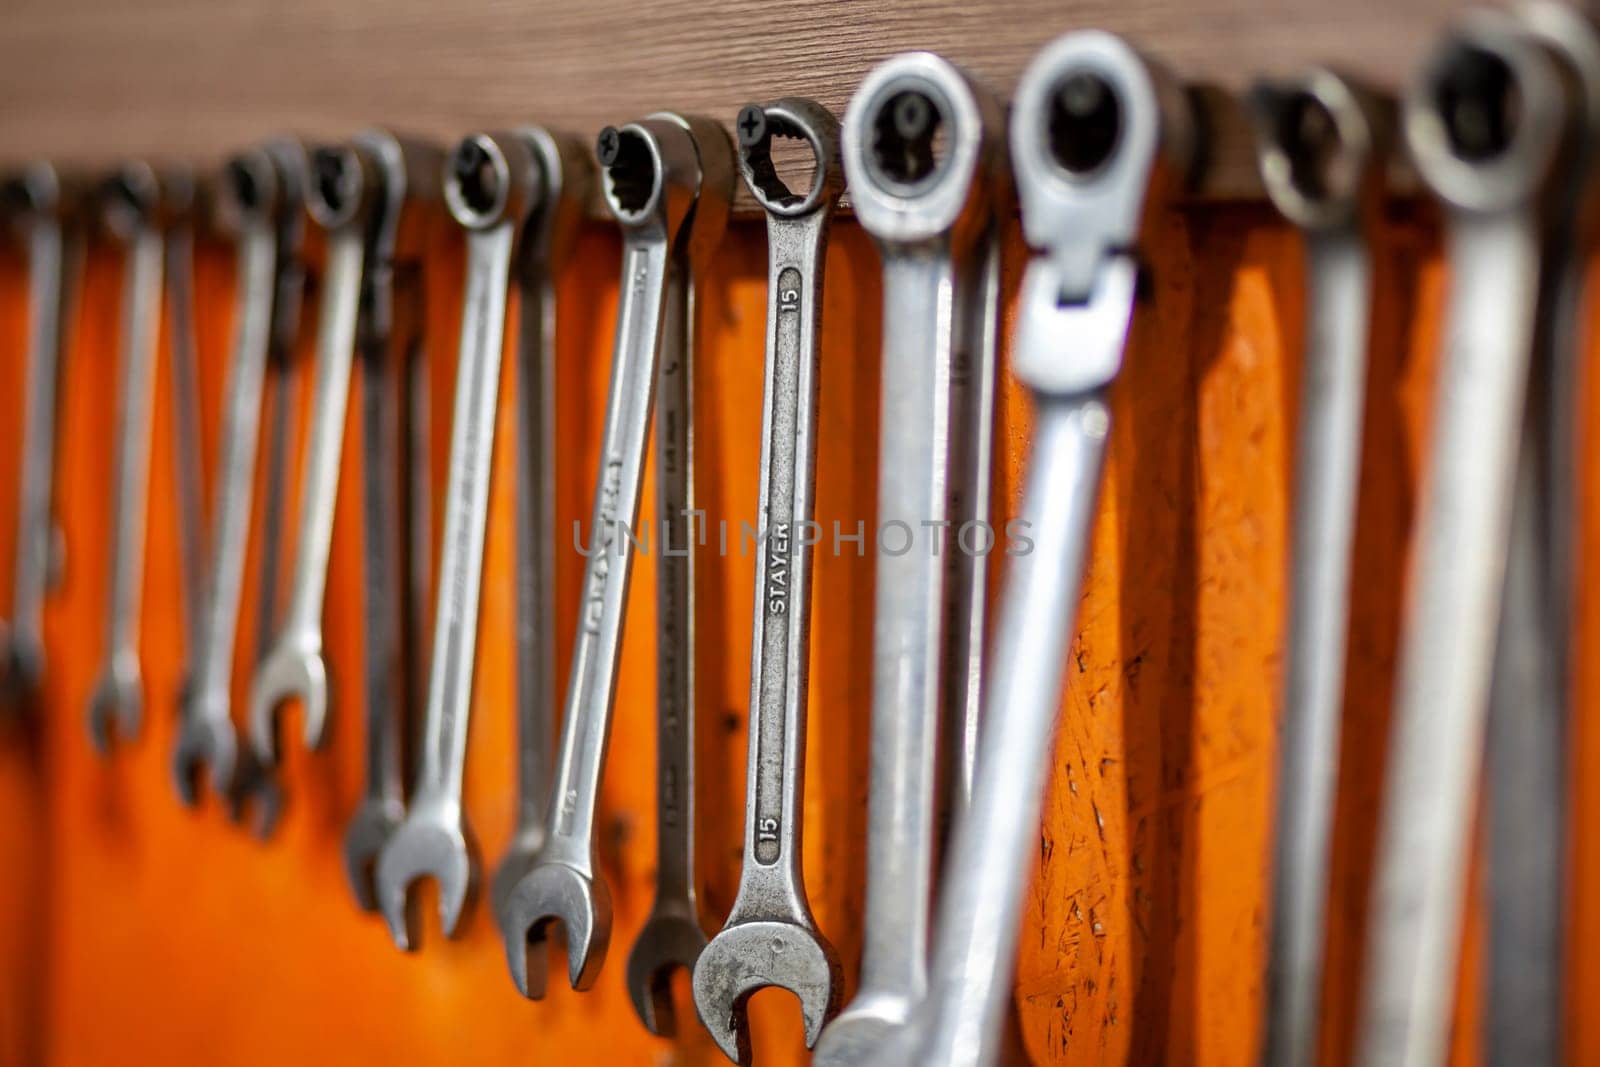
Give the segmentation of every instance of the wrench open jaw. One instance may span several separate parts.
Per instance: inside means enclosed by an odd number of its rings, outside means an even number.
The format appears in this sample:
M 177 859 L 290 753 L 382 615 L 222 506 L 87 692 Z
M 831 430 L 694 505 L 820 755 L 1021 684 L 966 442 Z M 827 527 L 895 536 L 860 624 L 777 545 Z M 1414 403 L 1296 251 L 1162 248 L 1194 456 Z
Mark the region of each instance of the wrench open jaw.
M 672 314 L 687 331 L 693 271 L 724 229 L 733 182 L 733 152 L 717 125 L 659 112 L 623 127 L 603 129 L 597 143 L 605 196 L 624 233 L 622 292 L 581 602 L 556 773 L 546 809 L 544 843 L 531 866 L 509 893 L 501 917 L 509 970 L 525 996 L 542 997 L 547 977 L 547 941 L 556 923 L 564 927 L 570 984 L 581 991 L 593 985 L 609 944 L 612 922 L 611 896 L 598 870 L 593 828 L 615 696 L 622 623 L 632 559 L 618 526 L 636 524 L 656 381 Z
M 444 197 L 452 215 L 466 230 L 468 259 L 452 420 L 450 461 L 424 730 L 410 809 L 379 855 L 376 873 L 377 898 L 396 944 L 405 951 L 417 945 L 414 910 L 408 906 L 410 885 L 429 875 L 439 884 L 442 928 L 446 937 L 454 934 L 478 881 L 477 851 L 463 818 L 462 791 L 474 676 L 493 443 L 509 288 L 521 258 L 543 247 L 537 233 L 530 238 L 528 226 L 560 225 L 574 210 L 562 184 L 547 182 L 539 140 L 524 131 L 470 135 L 458 145 L 444 168 Z

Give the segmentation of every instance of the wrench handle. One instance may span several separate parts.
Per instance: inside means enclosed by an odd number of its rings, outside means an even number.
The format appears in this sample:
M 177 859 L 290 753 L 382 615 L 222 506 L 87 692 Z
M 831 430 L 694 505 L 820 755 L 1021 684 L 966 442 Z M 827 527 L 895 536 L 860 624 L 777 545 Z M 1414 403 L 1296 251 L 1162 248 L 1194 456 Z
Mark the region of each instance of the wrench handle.
M 994 1045 L 1010 993 L 1018 925 L 1033 855 L 1069 643 L 1079 602 L 1101 478 L 1109 418 L 1103 389 L 1081 394 L 1039 397 L 1035 437 L 1020 510 L 1027 541 L 1011 555 L 997 619 L 972 801 L 954 831 L 941 894 L 938 943 L 934 946 L 934 987 L 918 1013 L 917 1028 L 925 1035 L 915 1063 L 993 1063 L 998 1051 Z
M 194 254 L 192 226 L 186 222 L 176 225 L 167 239 L 166 279 L 169 323 L 174 458 L 177 499 L 186 654 L 192 656 L 198 648 L 205 602 L 205 569 L 206 521 L 203 498 L 203 450 L 200 428 L 200 408 L 193 301 Z
M 400 542 L 406 525 L 399 499 L 402 466 L 396 441 L 400 434 L 401 375 L 406 372 L 391 361 L 385 344 L 366 346 L 362 359 L 363 486 L 365 649 L 366 786 L 368 798 L 400 800 L 403 788 L 401 770 L 401 716 L 397 713 L 405 687 L 402 681 L 406 667 L 402 651 L 403 605 Z
M 467 243 L 467 273 L 452 420 L 450 455 L 423 750 L 416 793 L 459 806 L 462 784 L 481 601 L 482 562 L 488 515 L 488 496 L 511 259 L 515 233 L 513 223 L 508 221 L 470 233 Z

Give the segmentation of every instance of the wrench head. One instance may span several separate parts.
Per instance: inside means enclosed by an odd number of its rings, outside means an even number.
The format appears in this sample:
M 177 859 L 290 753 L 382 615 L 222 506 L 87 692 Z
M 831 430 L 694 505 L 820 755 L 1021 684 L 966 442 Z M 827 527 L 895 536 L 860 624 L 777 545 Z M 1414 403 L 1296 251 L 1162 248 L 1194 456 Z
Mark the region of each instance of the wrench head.
M 379 906 L 376 883 L 376 869 L 382 849 L 404 818 L 403 806 L 397 798 L 369 797 L 360 806 L 351 819 L 345 834 L 343 846 L 346 871 L 353 892 L 361 910 L 377 913 Z
M 476 848 L 460 817 L 459 808 L 449 811 L 446 804 L 415 803 L 379 852 L 375 875 L 377 902 L 398 948 L 410 952 L 418 946 L 421 918 L 409 889 L 419 878 L 432 877 L 438 886 L 441 930 L 447 938 L 455 935 L 473 893 L 477 876 Z
M 839 1008 L 842 991 L 841 967 L 833 947 L 814 929 L 790 922 L 752 921 L 727 926 L 707 944 L 693 970 L 693 992 L 698 1013 L 719 1047 L 734 1062 L 748 1066 L 751 1053 L 746 1005 L 752 993 L 774 985 L 792 992 L 800 1002 L 806 1045 L 814 1048 L 823 1027 Z
M 213 791 L 220 797 L 232 796 L 237 756 L 237 742 L 233 726 L 224 706 L 219 713 L 205 710 L 198 706 L 199 698 L 187 694 L 184 698 L 186 706 L 180 717 L 178 736 L 173 759 L 173 771 L 179 796 L 185 804 L 192 807 L 198 802 L 200 773 L 202 766 L 208 767 Z
M 626 966 L 626 984 L 637 1013 L 649 1031 L 659 1036 L 670 1037 L 677 1033 L 670 981 L 673 970 L 680 967 L 692 975 L 696 963 L 708 941 L 690 901 L 691 907 L 655 908 L 632 947 Z
M 593 985 L 607 952 L 612 922 L 612 904 L 606 883 L 558 860 L 537 861 L 511 891 L 501 918 L 508 965 L 517 988 L 525 996 L 536 1000 L 543 996 L 547 974 L 547 950 L 552 924 L 560 923 L 565 935 L 570 984 L 574 990 L 585 991 Z
M 519 830 L 510 843 L 491 880 L 490 891 L 491 905 L 497 920 L 504 930 L 506 907 L 516 886 L 537 861 L 544 839 L 543 826 L 535 822 L 530 828 Z
M 319 749 L 325 740 L 328 697 L 328 671 L 318 643 L 297 640 L 287 634 L 273 648 L 257 668 L 251 694 L 249 725 L 252 746 L 258 758 L 265 764 L 275 764 L 278 758 L 276 713 L 291 699 L 297 699 L 302 707 L 304 742 L 308 748 Z
M 249 822 L 251 832 L 258 840 L 268 840 L 277 826 L 285 804 L 285 794 L 274 768 L 258 759 L 251 748 L 247 747 L 239 752 L 234 778 L 234 786 L 229 798 L 229 818 L 236 823 Z
M 21 702 L 37 692 L 44 668 L 44 650 L 29 632 L 0 622 L 0 694 L 11 700 Z
M 874 1059 L 888 1059 L 892 1062 L 909 1062 L 889 1058 L 886 1051 L 899 1045 L 890 1044 L 910 1033 L 910 1002 L 904 997 L 879 997 L 858 994 L 848 1007 L 828 1024 L 815 1048 L 814 1064 L 838 1066 L 867 1062 Z
M 102 755 L 109 755 L 114 731 L 125 739 L 137 736 L 142 722 L 143 702 L 143 687 L 136 656 L 114 656 L 96 685 L 90 699 L 88 714 L 89 733 L 97 751 Z

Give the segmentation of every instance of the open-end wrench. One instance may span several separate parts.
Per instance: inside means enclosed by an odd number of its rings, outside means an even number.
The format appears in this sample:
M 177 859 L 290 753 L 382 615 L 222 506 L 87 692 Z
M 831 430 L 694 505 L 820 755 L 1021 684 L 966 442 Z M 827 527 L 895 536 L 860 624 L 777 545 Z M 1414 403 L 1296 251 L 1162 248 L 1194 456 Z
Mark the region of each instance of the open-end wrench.
M 817 1063 L 863 1063 L 887 1031 L 902 1023 L 927 986 L 929 920 L 937 849 L 939 733 L 947 715 L 946 680 L 968 666 L 948 664 L 949 537 L 952 435 L 971 431 L 953 424 L 956 337 L 977 337 L 982 327 L 953 321 L 958 307 L 976 315 L 990 305 L 978 294 L 954 295 L 957 281 L 983 284 L 985 247 L 1003 180 L 1002 116 L 998 103 L 951 63 L 929 53 L 907 53 L 888 60 L 870 72 L 851 100 L 844 124 L 843 162 L 858 219 L 877 244 L 883 264 L 883 352 L 867 875 L 860 983 L 855 999 L 826 1027 L 816 1048 Z M 942 159 L 935 150 L 941 132 L 948 146 Z
M 88 705 L 88 728 L 94 744 L 103 755 L 109 751 L 114 729 L 127 739 L 138 734 L 143 712 L 144 694 L 139 641 L 140 607 L 144 570 L 153 398 L 163 295 L 164 242 L 163 223 L 159 217 L 160 181 L 149 164 L 129 163 L 106 182 L 101 192 L 105 226 L 122 245 L 124 255 L 118 376 L 117 428 L 110 536 L 108 614 L 104 660 Z
M 555 657 L 556 313 L 555 276 L 549 265 L 565 262 L 570 253 L 576 216 L 566 212 L 529 235 L 531 245 L 522 259 L 516 405 L 516 570 L 517 592 L 516 650 L 517 764 L 517 822 L 510 843 L 493 876 L 489 893 L 497 921 L 514 885 L 530 867 L 544 840 L 544 821 L 555 737 L 554 713 L 558 700 Z M 534 140 L 542 161 L 547 196 L 579 205 L 587 200 L 593 179 L 593 162 L 584 145 L 535 128 L 522 131 Z
M 1447 208 L 1448 311 L 1442 337 L 1429 456 L 1417 510 L 1368 930 L 1356 1062 L 1366 1065 L 1432 1065 L 1445 1060 L 1455 988 L 1471 836 L 1513 515 L 1513 500 L 1543 266 L 1540 259 L 1553 190 L 1565 166 L 1579 113 L 1561 65 L 1516 18 L 1502 11 L 1473 10 L 1456 22 L 1426 62 L 1405 98 L 1404 125 L 1410 151 L 1425 182 Z
M 81 263 L 81 248 L 70 232 L 67 217 L 73 195 L 55 166 L 40 161 L 9 177 L 0 191 L 6 213 L 27 246 L 29 284 L 27 360 L 23 443 L 16 522 L 15 561 L 10 618 L 0 625 L 0 692 L 9 702 L 26 703 L 38 693 L 45 669 L 41 613 L 46 593 L 59 567 L 60 540 L 53 513 L 58 385 L 68 316 Z
M 209 196 L 191 171 L 166 171 L 169 227 L 165 242 L 166 252 L 165 280 L 171 379 L 172 433 L 185 656 L 192 656 L 199 643 L 206 595 L 205 565 L 206 523 L 204 500 L 204 469 L 201 446 L 198 347 L 194 308 L 194 234 Z
M 211 561 L 206 573 L 206 594 L 200 639 L 190 651 L 189 675 L 185 682 L 173 770 L 180 797 L 187 805 L 196 803 L 199 765 L 207 764 L 216 794 L 235 802 L 238 764 L 237 739 L 230 712 L 232 664 L 242 590 L 265 365 L 274 342 L 284 272 L 286 218 L 302 211 L 293 177 L 284 172 L 268 145 L 235 156 L 227 165 L 218 193 L 220 210 L 236 233 L 237 259 L 233 336 L 212 518 Z
M 1193 141 L 1183 94 L 1116 36 L 1094 31 L 1069 34 L 1048 45 L 1023 73 L 1013 105 L 1010 142 L 1027 243 L 1037 250 L 1024 276 L 1013 372 L 1034 396 L 1037 423 L 1020 506 L 1034 548 L 1010 559 L 998 614 L 971 807 L 955 825 L 941 890 L 931 988 L 896 1043 L 896 1061 L 923 1064 L 988 1064 L 997 1060 L 1013 973 L 1020 914 L 1031 865 L 1070 635 L 1077 610 L 1109 426 L 1108 391 L 1120 368 L 1135 297 L 1139 225 L 1158 158 L 1186 170 Z
M 405 620 L 415 609 L 412 590 L 399 573 L 410 520 L 400 505 L 401 478 L 426 478 L 427 467 L 411 471 L 398 444 L 407 377 L 420 348 L 421 304 L 420 270 L 439 193 L 442 153 L 433 145 L 374 129 L 360 132 L 347 147 L 319 150 L 313 157 L 312 216 L 335 233 L 334 243 L 349 235 L 337 207 L 350 204 L 349 195 L 372 198 L 361 236 L 364 243 L 353 342 L 361 357 L 365 641 L 366 793 L 347 829 L 344 841 L 345 867 L 358 902 L 366 911 L 378 910 L 373 877 L 378 852 L 403 815 L 403 732 L 409 708 L 416 697 L 405 662 Z M 338 187 L 353 174 L 367 186 L 364 192 Z M 329 183 L 343 200 L 339 206 L 318 186 Z M 341 287 L 330 281 L 322 299 L 333 300 Z M 297 573 L 296 592 L 313 579 Z
M 1354 535 L 1372 286 L 1368 231 L 1379 190 L 1388 125 L 1377 101 L 1337 73 L 1317 68 L 1296 79 L 1258 83 L 1251 95 L 1263 183 L 1278 210 L 1301 229 L 1304 238 L 1307 303 L 1290 556 L 1290 601 L 1281 726 L 1271 934 L 1267 970 L 1267 1006 L 1261 1062 L 1286 1067 L 1309 1067 L 1316 1059 L 1333 799 L 1338 767 Z
M 813 100 L 790 98 L 742 109 L 735 124 L 743 180 L 768 214 L 769 294 L 758 508 L 762 539 L 755 570 L 745 842 L 739 889 L 726 924 L 704 949 L 693 969 L 696 1008 L 716 1041 L 731 1059 L 747 1064 L 751 1052 L 744 1004 L 757 989 L 775 985 L 789 990 L 799 999 L 808 1047 L 840 1003 L 840 965 L 834 948 L 818 931 L 804 887 L 801 858 L 805 736 L 809 672 L 810 546 L 801 531 L 813 520 L 821 305 L 827 233 L 842 185 L 836 118 Z M 661 976 L 640 964 L 654 919 L 628 961 L 630 993 L 647 1022 L 658 1022 L 671 1001 Z M 811 188 L 796 194 L 783 183 L 771 160 L 773 138 L 802 138 L 815 157 Z
M 529 997 L 542 997 L 547 976 L 546 947 L 552 921 L 564 925 L 570 982 L 575 989 L 589 989 L 598 973 L 611 937 L 611 900 L 597 863 L 593 828 L 615 696 L 622 623 L 632 559 L 619 527 L 636 525 L 649 426 L 659 363 L 668 360 L 668 298 L 690 299 L 693 270 L 721 238 L 732 190 L 734 163 L 726 135 L 716 124 L 659 112 L 637 122 L 600 131 L 598 146 L 605 198 L 624 232 L 621 297 L 583 585 L 556 771 L 546 809 L 544 845 L 507 899 L 501 919 L 509 968 L 518 989 Z M 687 332 L 689 307 L 678 309 Z M 675 288 L 670 278 L 676 271 L 683 276 Z
M 1576 614 L 1573 540 L 1577 529 L 1578 425 L 1586 264 L 1597 218 L 1595 154 L 1600 138 L 1600 37 L 1590 19 L 1574 6 L 1543 0 L 1514 8 L 1531 34 L 1551 51 L 1571 75 L 1578 132 L 1566 170 L 1552 194 L 1546 228 L 1538 314 L 1523 427 L 1486 737 L 1488 891 L 1490 919 L 1483 1003 L 1485 1061 L 1494 1064 L 1560 1063 L 1566 1060 L 1563 1038 L 1568 1004 L 1562 984 L 1567 955 L 1571 782 L 1568 760 L 1572 741 L 1571 636 Z
M 515 132 L 471 135 L 458 145 L 445 169 L 444 195 L 452 215 L 467 230 L 468 262 L 452 424 L 452 437 L 428 693 L 420 755 L 410 809 L 379 855 L 376 878 L 380 906 L 398 947 L 409 949 L 416 945 L 417 921 L 408 889 L 419 877 L 430 875 L 438 882 L 442 931 L 449 937 L 455 931 L 477 880 L 476 846 L 464 819 L 461 799 L 474 671 L 493 442 L 509 286 L 515 275 L 525 282 L 532 271 L 552 269 L 549 263 L 518 272 L 518 253 L 540 245 L 528 229 L 552 224 L 575 209 L 560 183 L 546 184 L 539 138 Z

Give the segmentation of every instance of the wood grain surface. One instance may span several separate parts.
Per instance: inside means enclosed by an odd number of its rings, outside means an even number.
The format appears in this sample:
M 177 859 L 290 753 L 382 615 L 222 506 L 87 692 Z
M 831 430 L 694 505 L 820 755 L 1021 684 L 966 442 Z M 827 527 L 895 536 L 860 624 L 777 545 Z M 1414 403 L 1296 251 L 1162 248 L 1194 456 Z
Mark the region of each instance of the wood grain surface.
M 869 67 L 900 50 L 929 49 L 960 63 L 994 91 L 1008 97 L 1026 63 L 1053 35 L 1093 26 L 1120 33 L 1189 82 L 1225 91 L 1206 95 L 1213 139 L 1202 188 L 1214 196 L 1254 196 L 1257 182 L 1248 129 L 1232 97 L 1259 75 L 1294 71 L 1313 63 L 1333 64 L 1390 92 L 1399 90 L 1459 0 L 1279 0 L 1266 6 L 1246 0 L 1028 0 L 1002 5 L 949 0 L 813 0 L 809 2 L 566 0 L 531 5 L 492 0 L 154 0 L 124 5 L 97 0 L 11 0 L 0 36 L 0 160 L 46 157 L 103 165 L 134 154 L 212 164 L 228 152 L 278 132 L 337 139 L 375 122 L 452 143 L 468 131 L 537 121 L 589 140 L 600 127 L 664 108 L 700 113 L 731 124 L 741 104 L 788 95 L 808 95 L 841 112 Z M 741 189 L 740 209 L 754 205 Z

